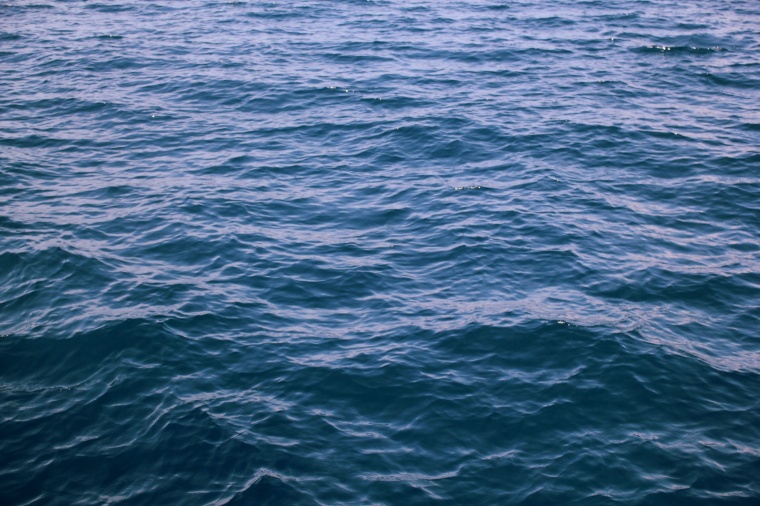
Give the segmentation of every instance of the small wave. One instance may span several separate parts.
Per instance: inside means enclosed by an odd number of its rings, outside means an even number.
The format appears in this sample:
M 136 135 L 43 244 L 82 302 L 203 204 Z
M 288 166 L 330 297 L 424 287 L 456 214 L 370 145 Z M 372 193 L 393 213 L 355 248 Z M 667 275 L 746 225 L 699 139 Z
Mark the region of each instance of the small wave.
M 457 472 L 450 472 L 448 473 L 442 473 L 434 475 L 415 473 L 397 473 L 384 475 L 376 474 L 364 474 L 360 475 L 361 478 L 370 481 L 406 482 L 443 480 L 447 479 L 456 478 L 458 474 Z
M 638 52 L 647 53 L 656 53 L 661 54 L 676 53 L 710 54 L 727 51 L 726 48 L 719 46 L 704 47 L 692 46 L 681 46 L 659 45 L 647 45 L 649 46 L 644 46 L 637 49 Z

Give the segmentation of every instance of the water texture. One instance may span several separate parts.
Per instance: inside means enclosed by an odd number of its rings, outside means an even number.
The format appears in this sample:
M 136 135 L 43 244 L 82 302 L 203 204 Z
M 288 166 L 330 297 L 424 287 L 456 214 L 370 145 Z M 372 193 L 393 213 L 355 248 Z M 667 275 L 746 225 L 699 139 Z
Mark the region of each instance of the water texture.
M 233 504 L 756 504 L 760 503 L 760 11 L 753 1 L 514 1 L 346 0 L 293 2 L 5 0 L 0 9 L 0 496 L 2 505 Z

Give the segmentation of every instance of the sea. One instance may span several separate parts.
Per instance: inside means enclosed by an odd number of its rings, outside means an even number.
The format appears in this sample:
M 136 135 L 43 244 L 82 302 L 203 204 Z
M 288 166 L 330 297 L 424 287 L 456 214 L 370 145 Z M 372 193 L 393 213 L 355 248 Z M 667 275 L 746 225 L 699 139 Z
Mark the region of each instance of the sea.
M 0 6 L 0 505 L 760 505 L 760 4 L 755 0 L 272 0 L 4 0 Z

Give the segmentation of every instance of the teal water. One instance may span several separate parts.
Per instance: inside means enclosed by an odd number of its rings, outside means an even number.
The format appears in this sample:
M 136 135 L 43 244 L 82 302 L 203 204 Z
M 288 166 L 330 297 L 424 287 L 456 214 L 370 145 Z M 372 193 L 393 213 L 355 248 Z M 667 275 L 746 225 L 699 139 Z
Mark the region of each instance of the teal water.
M 6 0 L 0 7 L 0 505 L 202 504 L 591 504 L 759 504 L 760 492 L 760 14 L 756 1 L 450 1 L 350 0 L 289 2 Z

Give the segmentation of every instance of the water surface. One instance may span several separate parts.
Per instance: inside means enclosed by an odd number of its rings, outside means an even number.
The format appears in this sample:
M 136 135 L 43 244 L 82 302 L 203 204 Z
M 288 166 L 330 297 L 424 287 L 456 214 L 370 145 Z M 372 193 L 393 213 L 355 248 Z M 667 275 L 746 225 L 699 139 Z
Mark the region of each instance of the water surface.
M 287 2 L 7 0 L 0 8 L 0 465 L 0 501 L 4 504 L 756 504 L 760 498 L 760 44 L 760 12 L 755 1 L 449 1 L 352 0 Z

